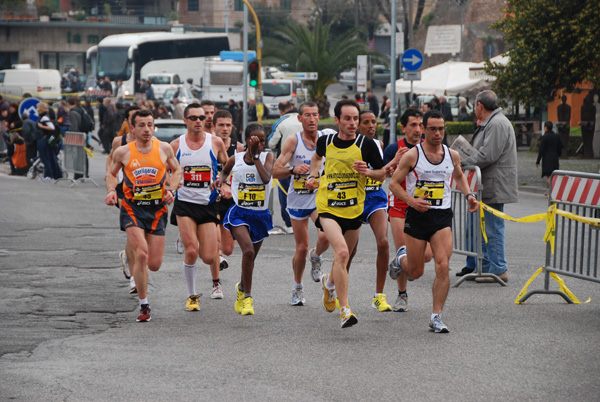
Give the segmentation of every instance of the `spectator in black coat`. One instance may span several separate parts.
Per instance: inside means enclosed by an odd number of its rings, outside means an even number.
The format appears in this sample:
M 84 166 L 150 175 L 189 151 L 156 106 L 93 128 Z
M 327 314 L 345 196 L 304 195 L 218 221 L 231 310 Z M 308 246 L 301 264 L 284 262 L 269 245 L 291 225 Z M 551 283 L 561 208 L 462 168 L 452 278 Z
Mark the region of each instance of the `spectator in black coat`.
M 540 161 L 542 161 L 542 170 L 541 177 L 547 177 L 547 185 L 549 188 L 550 182 L 550 177 L 553 171 L 559 169 L 559 157 L 561 157 L 563 145 L 559 136 L 559 135 L 552 130 L 553 126 L 552 122 L 544 122 L 544 134 L 541 139 L 539 147 L 539 151 L 536 163 L 536 167 L 539 168 Z

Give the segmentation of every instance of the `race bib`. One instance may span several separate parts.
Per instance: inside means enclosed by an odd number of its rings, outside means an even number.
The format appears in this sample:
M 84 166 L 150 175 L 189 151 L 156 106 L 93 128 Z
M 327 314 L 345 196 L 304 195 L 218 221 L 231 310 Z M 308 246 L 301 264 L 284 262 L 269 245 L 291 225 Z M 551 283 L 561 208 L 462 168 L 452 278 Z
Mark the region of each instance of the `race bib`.
M 293 186 L 295 194 L 310 194 L 314 193 L 315 190 L 308 190 L 306 187 L 306 183 L 308 175 L 308 173 L 306 174 L 294 174 Z
M 208 166 L 185 166 L 183 169 L 183 186 L 193 188 L 208 188 L 210 184 L 211 180 L 211 168 Z
M 328 194 L 327 201 L 329 207 L 350 207 L 356 205 L 358 196 L 357 183 L 356 181 L 348 181 L 346 182 L 332 182 L 327 185 Z
M 134 191 L 133 200 L 136 206 L 145 206 L 158 205 L 162 202 L 163 196 L 163 191 L 162 184 L 155 184 L 157 185 L 135 187 Z
M 252 184 L 240 183 L 238 187 L 238 205 L 242 207 L 263 207 L 265 204 L 265 184 Z
M 430 181 L 417 180 L 414 194 L 415 198 L 418 198 L 427 195 L 426 201 L 427 201 L 433 206 L 441 206 L 442 204 L 444 193 L 444 182 Z
M 369 192 L 378 191 L 381 189 L 381 182 L 377 181 L 367 177 L 365 188 L 365 191 Z

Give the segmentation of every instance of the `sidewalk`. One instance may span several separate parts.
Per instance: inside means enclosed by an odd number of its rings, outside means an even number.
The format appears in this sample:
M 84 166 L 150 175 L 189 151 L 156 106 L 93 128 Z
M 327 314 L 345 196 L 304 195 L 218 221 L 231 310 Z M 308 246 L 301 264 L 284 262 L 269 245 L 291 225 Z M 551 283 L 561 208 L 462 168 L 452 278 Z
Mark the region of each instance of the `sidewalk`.
M 537 153 L 526 151 L 518 151 L 518 174 L 519 190 L 543 194 L 546 190 L 546 178 L 541 178 L 541 168 L 536 168 L 535 164 L 537 157 Z M 600 159 L 582 159 L 573 157 L 568 159 L 561 159 L 559 163 L 561 170 L 575 171 L 579 172 L 600 173 Z

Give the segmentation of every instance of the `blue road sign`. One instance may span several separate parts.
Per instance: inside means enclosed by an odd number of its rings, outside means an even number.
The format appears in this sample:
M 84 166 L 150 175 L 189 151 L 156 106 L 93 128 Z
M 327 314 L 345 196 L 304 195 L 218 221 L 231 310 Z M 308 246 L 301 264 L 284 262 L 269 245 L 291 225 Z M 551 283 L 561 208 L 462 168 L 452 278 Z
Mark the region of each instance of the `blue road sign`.
M 411 48 L 405 51 L 402 56 L 402 64 L 405 69 L 409 71 L 415 71 L 419 70 L 423 63 L 423 56 L 420 51 Z
M 41 101 L 35 98 L 27 98 L 20 103 L 18 111 L 20 116 L 23 116 L 23 114 L 28 114 L 30 120 L 37 123 L 39 116 L 37 110 L 37 104 L 41 102 Z

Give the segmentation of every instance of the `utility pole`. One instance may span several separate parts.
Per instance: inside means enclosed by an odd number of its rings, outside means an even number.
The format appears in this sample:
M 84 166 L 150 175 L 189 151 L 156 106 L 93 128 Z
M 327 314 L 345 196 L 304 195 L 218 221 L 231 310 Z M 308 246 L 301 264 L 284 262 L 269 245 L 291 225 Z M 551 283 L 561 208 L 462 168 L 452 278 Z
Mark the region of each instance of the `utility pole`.
M 248 123 L 248 56 L 248 5 L 244 3 L 243 14 L 243 22 L 244 20 L 243 29 L 243 107 L 242 111 L 243 115 L 243 124 L 242 133 L 244 133 Z M 244 137 L 242 134 L 242 138 Z
M 396 19 L 396 0 L 391 0 L 391 52 L 390 56 L 392 68 L 390 70 L 391 89 L 390 96 L 391 107 L 390 112 L 390 136 L 389 140 L 391 144 L 396 138 L 396 118 L 397 114 L 396 101 L 396 92 L 395 85 L 397 77 L 396 76 L 396 62 L 397 58 L 396 49 L 396 38 L 397 34 Z

